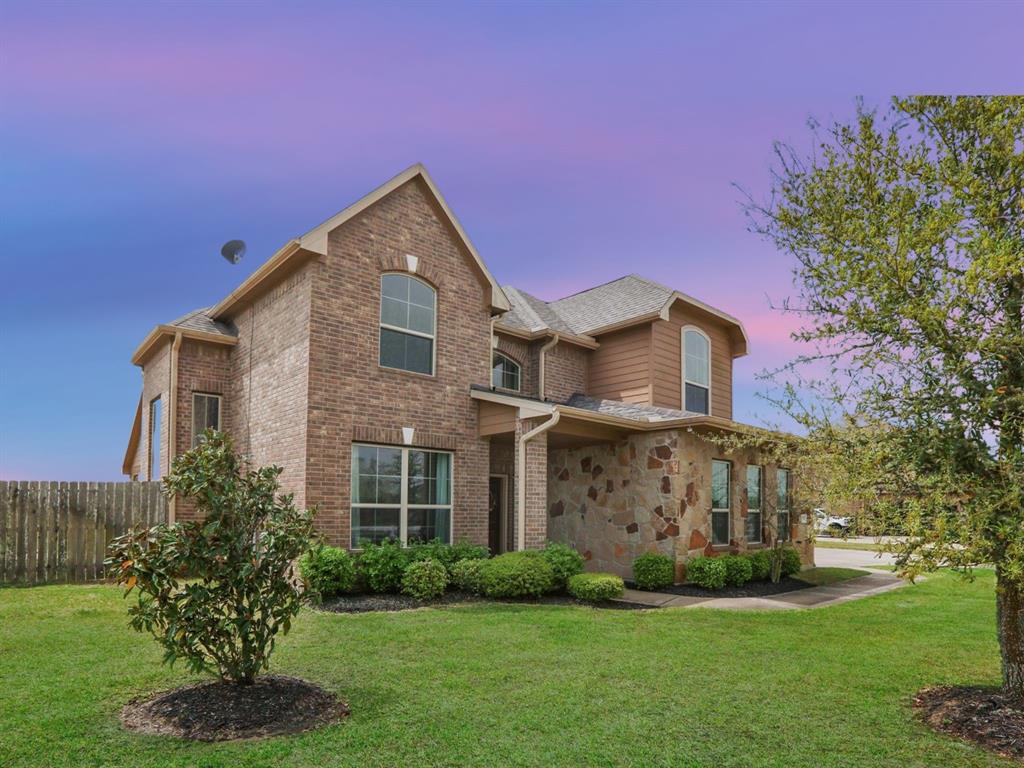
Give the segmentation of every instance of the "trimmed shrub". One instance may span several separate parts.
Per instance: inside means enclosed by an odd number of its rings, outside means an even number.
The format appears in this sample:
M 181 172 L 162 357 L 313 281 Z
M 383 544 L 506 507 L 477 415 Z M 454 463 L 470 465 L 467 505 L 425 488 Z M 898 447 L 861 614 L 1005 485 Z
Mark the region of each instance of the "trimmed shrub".
M 308 551 L 299 559 L 299 567 L 302 577 L 311 593 L 321 598 L 333 597 L 351 590 L 356 582 L 355 562 L 346 550 L 329 546 L 321 546 Z
M 633 563 L 633 570 L 634 580 L 638 588 L 642 590 L 653 591 L 672 585 L 674 581 L 674 561 L 669 556 L 655 552 L 650 552 L 637 557 Z
M 580 573 L 569 577 L 567 584 L 568 593 L 581 600 L 594 601 L 604 601 L 621 597 L 624 591 L 623 580 L 616 575 L 607 573 Z
M 417 542 L 409 545 L 406 550 L 409 563 L 429 559 L 435 560 L 443 565 L 450 574 L 453 567 L 456 563 L 466 559 L 481 559 L 489 557 L 488 548 L 463 542 L 452 545 L 445 544 L 439 538 L 428 542 Z
M 692 559 L 687 564 L 687 577 L 690 582 L 707 589 L 720 589 L 726 585 L 726 566 L 723 558 L 717 558 L 701 556 Z
M 742 586 L 752 580 L 752 565 L 748 557 L 736 555 L 728 555 L 719 559 L 724 562 L 726 573 L 726 584 L 737 587 Z
M 542 553 L 544 558 L 551 567 L 555 575 L 555 582 L 552 589 L 565 589 L 568 581 L 572 576 L 583 573 L 584 563 L 584 557 L 574 549 L 566 545 L 549 541 Z
M 443 594 L 448 583 L 449 579 L 447 570 L 442 563 L 432 559 L 425 559 L 410 563 L 406 569 L 402 581 L 402 592 L 422 600 L 437 598 Z
M 537 551 L 518 551 L 504 554 L 485 561 L 481 571 L 481 590 L 487 597 L 508 597 L 539 596 L 551 590 L 555 582 L 555 574 L 549 563 Z
M 751 581 L 765 581 L 770 578 L 771 570 L 771 550 L 763 549 L 745 556 L 750 562 L 752 571 L 751 576 Z
M 482 579 L 483 569 L 488 561 L 484 559 L 465 559 L 457 562 L 452 566 L 450 583 L 457 589 L 475 594 L 482 594 Z
M 357 567 L 368 588 L 373 592 L 382 593 L 394 593 L 400 590 L 405 570 L 409 563 L 409 553 L 396 541 L 390 540 L 377 544 L 367 542 L 362 544 L 362 551 L 358 558 Z
M 795 548 L 788 546 L 784 546 L 782 552 L 782 562 L 781 577 L 793 576 L 799 573 L 802 569 L 802 564 L 799 552 Z

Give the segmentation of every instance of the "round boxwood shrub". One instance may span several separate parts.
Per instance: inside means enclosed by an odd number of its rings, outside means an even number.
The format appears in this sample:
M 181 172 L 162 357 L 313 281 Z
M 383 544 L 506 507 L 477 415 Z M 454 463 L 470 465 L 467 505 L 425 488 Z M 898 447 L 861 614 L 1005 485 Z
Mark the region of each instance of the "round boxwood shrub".
M 726 585 L 726 566 L 723 558 L 717 558 L 701 556 L 692 559 L 687 564 L 686 574 L 689 581 L 701 587 L 708 589 L 720 589 Z
M 392 593 L 400 591 L 406 567 L 409 563 L 408 554 L 401 546 L 399 542 L 390 540 L 377 544 L 367 542 L 362 544 L 362 551 L 358 558 L 357 567 L 365 584 L 371 591 L 379 593 Z
M 771 554 L 770 550 L 760 550 L 746 556 L 751 565 L 751 581 L 765 581 L 770 578 L 771 570 Z
M 471 544 L 467 542 L 460 542 L 454 545 L 449 545 L 438 539 L 426 542 L 413 542 L 405 549 L 408 562 L 430 559 L 438 561 L 450 572 L 455 563 L 465 559 L 480 559 L 488 557 L 489 553 L 486 547 Z
M 552 589 L 556 578 L 552 568 L 545 558 L 535 551 L 518 551 L 504 554 L 484 562 L 481 573 L 481 587 L 483 594 L 489 597 L 510 597 L 539 596 Z
M 624 591 L 623 580 L 617 575 L 606 573 L 595 573 L 579 573 L 568 578 L 567 587 L 569 594 L 581 600 L 594 601 L 604 601 L 621 597 Z
M 648 552 L 636 558 L 633 563 L 633 570 L 634 580 L 638 588 L 642 590 L 653 591 L 672 585 L 674 581 L 674 561 L 668 556 L 655 552 Z
M 724 557 L 720 558 L 724 563 L 726 571 L 726 583 L 731 586 L 741 587 L 752 579 L 752 565 L 748 557 L 736 555 L 729 555 Z
M 482 577 L 483 569 L 487 561 L 483 559 L 465 559 L 457 562 L 451 567 L 450 580 L 451 585 L 460 590 L 480 595 L 482 591 Z
M 302 555 L 299 561 L 299 567 L 302 577 L 311 593 L 321 598 L 330 598 L 351 590 L 356 583 L 356 569 L 352 558 L 346 550 L 329 546 L 319 546 Z
M 555 577 L 554 589 L 565 589 L 568 581 L 571 577 L 583 572 L 584 564 L 584 557 L 574 549 L 564 544 L 549 541 L 542 553 L 544 558 L 553 569 Z
M 437 598 L 443 594 L 449 579 L 447 569 L 438 560 L 428 559 L 411 562 L 406 569 L 402 579 L 402 588 L 403 592 L 418 599 L 424 600 Z
M 795 548 L 788 546 L 784 546 L 782 553 L 782 562 L 781 573 L 782 577 L 793 576 L 799 573 L 802 569 L 802 564 L 799 552 Z

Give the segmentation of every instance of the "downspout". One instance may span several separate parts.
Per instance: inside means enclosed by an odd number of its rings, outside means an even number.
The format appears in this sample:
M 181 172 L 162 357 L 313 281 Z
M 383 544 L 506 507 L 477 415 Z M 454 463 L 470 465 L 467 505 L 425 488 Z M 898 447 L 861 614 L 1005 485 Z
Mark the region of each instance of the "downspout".
M 170 468 L 175 457 L 176 443 L 178 384 L 178 357 L 183 338 L 182 334 L 179 330 L 175 335 L 171 348 L 168 420 L 168 468 Z M 173 524 L 176 519 L 176 497 L 172 495 L 168 501 L 168 523 Z
M 517 464 L 516 471 L 517 493 L 517 506 L 516 511 L 517 523 L 516 538 L 517 550 L 525 550 L 525 514 L 526 492 L 526 461 L 525 452 L 528 441 L 554 427 L 560 419 L 560 411 L 555 409 L 548 420 L 520 436 L 518 442 Z
M 546 352 L 551 349 L 559 343 L 560 338 L 559 334 L 555 333 L 550 341 L 543 345 L 539 351 L 538 393 L 539 400 L 546 401 L 545 390 L 545 362 Z

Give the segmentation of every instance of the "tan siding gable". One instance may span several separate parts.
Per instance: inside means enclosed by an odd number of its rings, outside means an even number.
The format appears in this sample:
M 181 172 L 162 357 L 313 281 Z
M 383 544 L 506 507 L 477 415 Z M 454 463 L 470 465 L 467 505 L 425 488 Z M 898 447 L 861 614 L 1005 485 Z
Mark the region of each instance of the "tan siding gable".
M 588 381 L 587 394 L 593 397 L 619 400 L 634 403 L 650 403 L 651 393 L 651 325 L 642 325 L 618 332 L 605 335 L 600 338 L 600 347 L 592 353 Z
M 732 383 L 733 349 L 727 326 L 706 314 L 677 305 L 671 309 L 669 321 L 657 321 L 652 325 L 653 406 L 682 409 L 681 354 L 681 328 L 687 325 L 694 325 L 707 334 L 711 341 L 711 416 L 732 419 Z

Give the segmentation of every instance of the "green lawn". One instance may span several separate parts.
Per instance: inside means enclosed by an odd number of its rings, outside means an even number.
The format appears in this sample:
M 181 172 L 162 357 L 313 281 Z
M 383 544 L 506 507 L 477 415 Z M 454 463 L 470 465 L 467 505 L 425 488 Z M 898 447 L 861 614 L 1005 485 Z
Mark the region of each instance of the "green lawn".
M 160 665 L 156 643 L 129 630 L 120 593 L 109 586 L 0 589 L 0 762 L 5 766 L 195 766 L 199 767 L 492 765 L 497 766 L 814 766 L 1008 766 L 976 748 L 933 734 L 915 722 L 907 703 L 918 688 L 934 683 L 997 683 L 999 671 L 994 626 L 993 578 L 986 571 L 971 585 L 945 574 L 883 595 L 818 610 L 756 613 L 677 608 L 639 612 L 551 606 L 479 605 L 388 614 L 332 615 L 306 611 L 280 645 L 272 669 L 317 681 L 345 697 L 354 712 L 347 722 L 303 735 L 267 741 L 212 745 L 133 735 L 119 729 L 117 714 L 125 700 L 196 679 Z
M 824 586 L 834 584 L 863 576 L 870 575 L 870 571 L 852 568 L 836 567 L 818 567 L 805 570 L 795 576 L 800 580 L 818 586 Z

